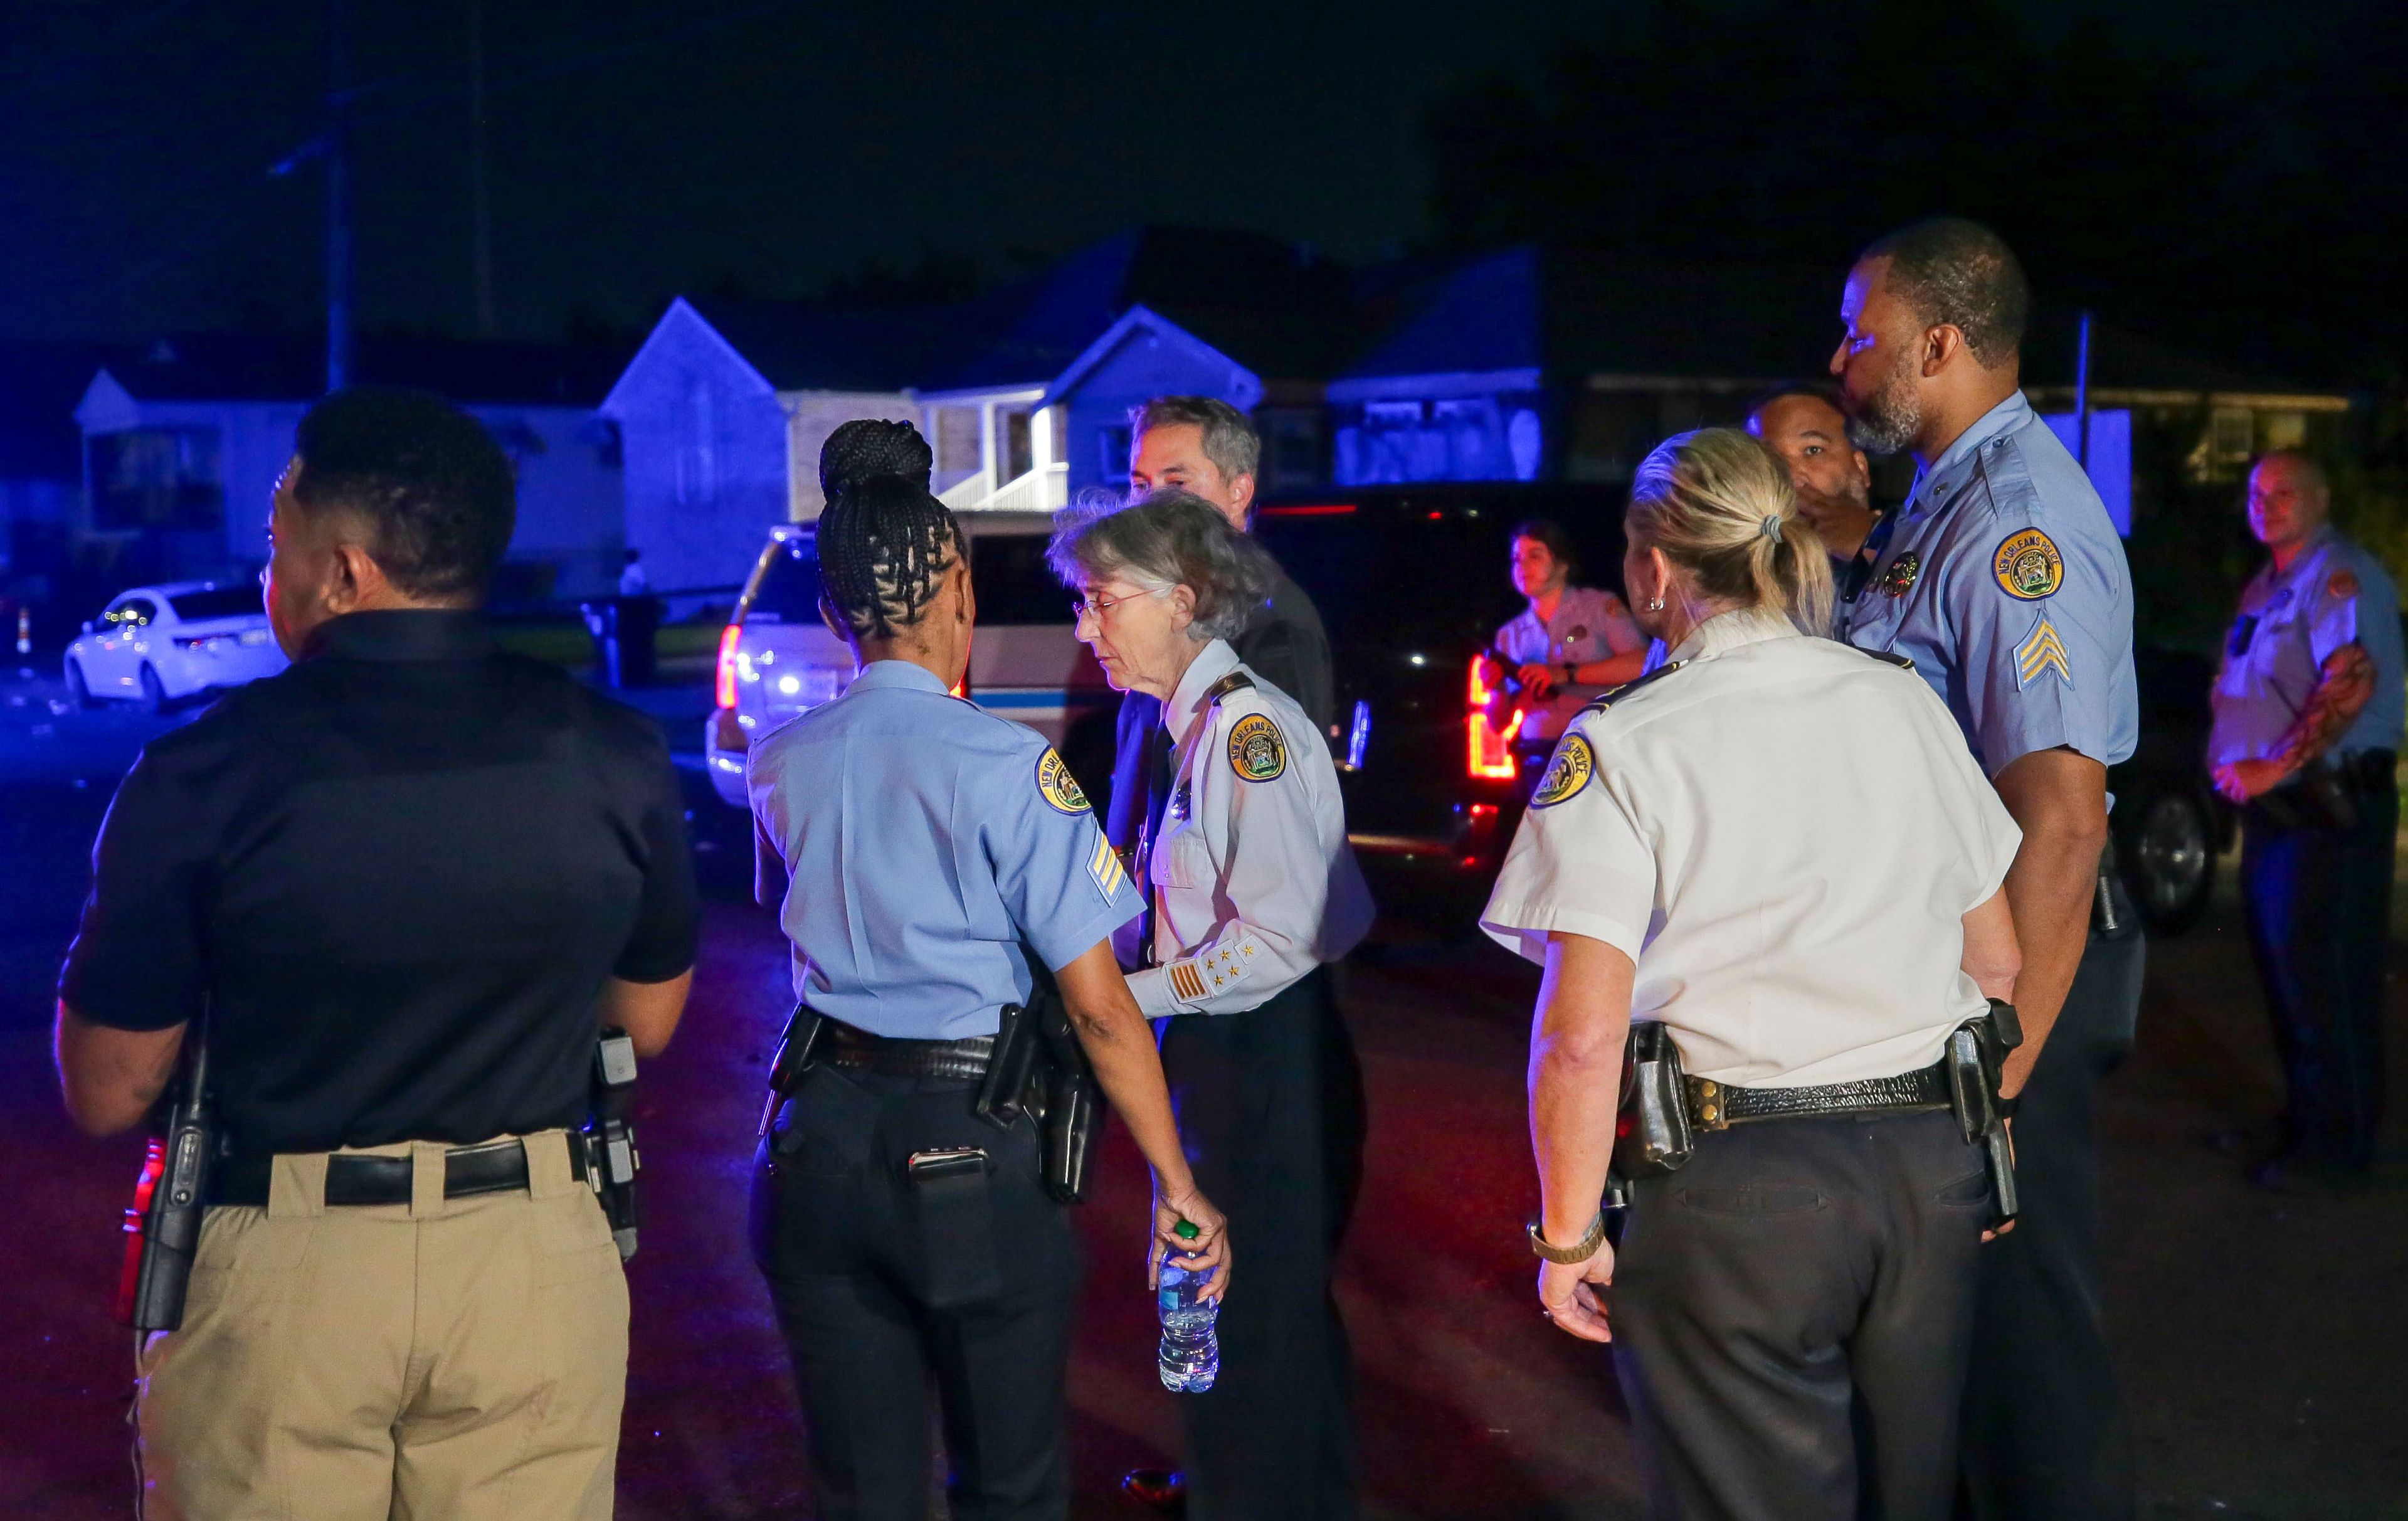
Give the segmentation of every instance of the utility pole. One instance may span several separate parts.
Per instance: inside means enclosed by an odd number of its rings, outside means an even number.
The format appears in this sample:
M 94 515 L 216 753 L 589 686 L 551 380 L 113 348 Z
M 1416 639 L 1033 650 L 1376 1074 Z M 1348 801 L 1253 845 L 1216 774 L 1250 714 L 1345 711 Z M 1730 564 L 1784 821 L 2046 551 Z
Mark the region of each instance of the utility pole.
M 325 291 L 327 329 L 326 371 L 328 391 L 339 390 L 351 381 L 352 366 L 353 284 L 352 215 L 349 132 L 350 91 L 350 45 L 347 0 L 325 0 L 326 95 L 327 122 L 324 142 L 326 179 Z
M 2092 313 L 2086 309 L 2080 313 L 2078 338 L 2076 395 L 2077 461 L 2087 474 L 2090 445 L 2090 400 Z
M 496 328 L 492 247 L 492 222 L 488 173 L 482 0 L 468 0 L 469 51 L 468 56 L 473 259 L 477 329 L 481 337 L 494 337 Z

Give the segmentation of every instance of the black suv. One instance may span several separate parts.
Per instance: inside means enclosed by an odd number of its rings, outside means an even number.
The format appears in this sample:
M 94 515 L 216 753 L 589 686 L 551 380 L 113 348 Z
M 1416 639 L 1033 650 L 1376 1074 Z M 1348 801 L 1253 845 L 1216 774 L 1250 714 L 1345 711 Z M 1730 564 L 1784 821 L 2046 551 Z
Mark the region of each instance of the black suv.
M 1450 910 L 1484 892 L 1511 839 L 1532 780 L 1489 721 L 1475 669 L 1479 654 L 1523 605 L 1508 581 L 1511 527 L 1522 519 L 1549 518 L 1563 525 L 1582 554 L 1582 584 L 1621 588 L 1623 487 L 1533 483 L 1378 487 L 1267 503 L 1256 511 L 1256 535 L 1315 599 L 1333 645 L 1341 733 L 1337 748 L 1352 837 L 1368 865 L 1411 874 L 1420 888 L 1456 888 L 1440 895 Z M 2140 749 L 2110 773 L 2120 867 L 2145 922 L 2159 934 L 2179 933 L 2198 917 L 2212 893 L 2215 853 L 2230 840 L 2231 818 L 2211 788 L 2202 765 L 2209 669 L 2197 657 L 2143 649 L 2136 659 L 2143 705 Z

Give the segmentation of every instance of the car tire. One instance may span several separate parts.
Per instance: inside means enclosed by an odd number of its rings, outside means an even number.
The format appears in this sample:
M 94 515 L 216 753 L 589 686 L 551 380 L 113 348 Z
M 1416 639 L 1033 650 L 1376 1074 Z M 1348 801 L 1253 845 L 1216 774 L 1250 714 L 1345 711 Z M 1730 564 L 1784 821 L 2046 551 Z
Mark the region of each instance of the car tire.
M 65 665 L 65 681 L 71 701 L 79 709 L 93 710 L 102 706 L 102 699 L 92 691 L 79 662 L 71 659 Z
M 145 711 L 154 714 L 167 713 L 172 706 L 172 700 L 154 667 L 146 662 L 139 669 L 142 706 Z
M 2143 923 L 2152 935 L 2167 939 L 2182 935 L 2199 921 L 2214 896 L 2218 823 L 2206 799 L 2190 790 L 2177 787 L 2117 800 L 2115 834 L 2119 872 Z

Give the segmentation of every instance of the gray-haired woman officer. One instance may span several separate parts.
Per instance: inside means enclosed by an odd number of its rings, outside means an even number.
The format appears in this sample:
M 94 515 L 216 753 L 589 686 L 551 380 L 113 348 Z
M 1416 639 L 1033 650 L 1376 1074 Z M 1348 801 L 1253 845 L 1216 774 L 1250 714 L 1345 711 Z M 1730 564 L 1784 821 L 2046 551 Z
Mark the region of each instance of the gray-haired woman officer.
M 1912 670 L 1818 637 L 1831 605 L 1828 560 L 1774 455 L 1735 429 L 1676 436 L 1641 464 L 1627 515 L 1626 578 L 1641 626 L 1672 648 L 1668 665 L 1584 710 L 1558 747 L 1503 868 L 1482 927 L 1545 969 L 1533 1027 L 1529 1105 L 1544 1209 L 1531 1229 L 1543 1311 L 1571 1335 L 1624 1344 L 1616 1368 L 1631 1407 L 1656 1515 L 1782 1521 L 1943 1518 L 1953 1493 L 1957 1411 L 1972 1326 L 1975 1255 L 1991 1214 L 1985 1155 L 1961 1130 L 1942 1055 L 1954 1032 L 2010 994 L 2019 957 L 2000 884 L 2021 838 L 1943 704 Z M 1627 1030 L 1634 1020 L 1660 1022 L 1686 1071 L 1696 1152 L 1677 1172 L 1639 1179 L 1616 1259 L 1598 1206 L 1613 1145 Z
M 1188 1433 L 1187 1514 L 1201 1519 L 1342 1521 L 1354 1513 L 1347 1343 L 1329 1290 L 1330 1264 L 1359 1180 L 1362 1114 L 1359 1070 L 1322 967 L 1351 951 L 1369 926 L 1372 905 L 1349 849 L 1333 761 L 1297 701 L 1246 669 L 1226 641 L 1262 597 L 1272 575 L 1264 552 L 1198 497 L 1166 490 L 1123 509 L 1066 512 L 1049 552 L 1057 573 L 1077 591 L 1078 628 L 1115 688 L 1158 696 L 1172 743 L 1170 765 L 1161 769 L 1137 872 L 1150 897 L 1129 983 L 1141 1008 L 1159 1021 L 1161 1055 L 1198 1178 L 1229 1212 L 1233 1232 L 1264 1247 L 1220 1316 L 1221 1375 L 1211 1391 L 1182 1400 Z
M 1077 785 L 1040 736 L 949 696 L 966 669 L 975 612 L 965 541 L 952 515 L 916 480 L 846 477 L 817 529 L 824 618 L 855 649 L 861 670 L 845 695 L 774 731 L 750 751 L 748 786 L 764 850 L 781 859 L 791 884 L 780 906 L 799 998 L 825 1021 L 811 1062 L 779 1112 L 757 1161 L 753 1206 L 754 1251 L 768 1281 L 809 1417 L 821 1516 L 922 1521 L 928 1504 L 927 1389 L 935 1384 L 946 1426 L 955 1517 L 1057 1519 L 1068 1512 L 1060 1407 L 1079 1259 L 1069 1221 L 1041 1184 L 1039 1135 L 1026 1115 L 1001 1130 L 972 1113 L 1005 1006 L 1030 1003 L 1036 958 L 1054 973 L 1080 1043 L 1155 1175 L 1154 1236 L 1206 1267 L 1227 1268 L 1222 1216 L 1194 1186 L 1150 1034 L 1111 953 L 1109 934 L 1142 909 Z M 1200 1227 L 1197 1240 L 1177 1242 L 1181 1222 Z

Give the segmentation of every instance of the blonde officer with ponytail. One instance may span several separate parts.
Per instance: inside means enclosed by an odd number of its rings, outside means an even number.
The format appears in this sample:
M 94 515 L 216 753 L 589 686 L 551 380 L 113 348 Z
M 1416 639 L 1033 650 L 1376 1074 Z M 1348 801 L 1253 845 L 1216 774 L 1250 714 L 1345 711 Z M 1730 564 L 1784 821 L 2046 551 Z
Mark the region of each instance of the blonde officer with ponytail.
M 1528 1094 L 1543 1209 L 1530 1227 L 1542 1312 L 1570 1335 L 1622 1344 L 1615 1367 L 1633 1413 L 1656 1515 L 1777 1520 L 1945 1517 L 1952 1495 L 1958 1398 L 1970 1346 L 1977 1257 L 1993 1206 L 1983 1155 L 1951 1112 L 1943 1048 L 1953 1031 L 2011 995 L 2018 952 L 2000 885 L 2020 837 L 1943 704 L 1909 667 L 1824 639 L 1832 590 L 1825 548 L 1799 513 L 1784 466 L 1740 431 L 1709 429 L 1668 439 L 1639 468 L 1627 518 L 1626 580 L 1639 624 L 1672 652 L 1662 668 L 1584 709 L 1555 751 L 1482 920 L 1491 937 L 1545 968 L 1534 1022 Z M 1680 1170 L 1638 1179 L 1618 1244 L 1607 1244 L 1601 1209 L 1631 1023 L 1657 1022 L 1684 1068 L 1695 1150 Z

